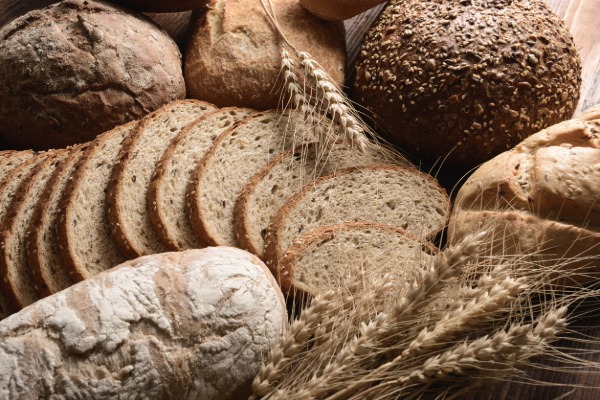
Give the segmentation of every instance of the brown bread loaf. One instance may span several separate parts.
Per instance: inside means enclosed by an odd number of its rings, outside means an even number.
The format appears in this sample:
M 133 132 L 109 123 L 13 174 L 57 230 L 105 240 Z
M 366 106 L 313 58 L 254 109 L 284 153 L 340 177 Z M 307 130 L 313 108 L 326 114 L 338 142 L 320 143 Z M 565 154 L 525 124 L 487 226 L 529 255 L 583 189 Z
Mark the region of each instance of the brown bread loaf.
M 345 20 L 357 15 L 381 3 L 385 2 L 385 0 L 329 0 L 325 1 L 319 0 L 300 0 L 303 6 L 314 15 L 322 19 L 333 21 Z
M 89 0 L 66 0 L 40 10 L 34 10 L 0 29 L 0 131 L 0 142 L 13 148 L 50 149 L 89 141 L 99 134 L 132 120 L 140 118 L 165 104 L 186 97 L 181 65 L 181 55 L 174 41 L 147 17 L 108 3 Z
M 443 163 L 458 169 L 467 170 L 518 144 L 521 140 L 547 127 L 572 117 L 580 95 L 581 62 L 571 36 L 561 19 L 554 14 L 542 0 L 501 0 L 490 2 L 392 0 L 378 18 L 365 38 L 357 65 L 357 75 L 355 83 L 355 100 L 370 110 L 381 133 L 404 150 L 421 159 L 432 162 L 448 156 Z

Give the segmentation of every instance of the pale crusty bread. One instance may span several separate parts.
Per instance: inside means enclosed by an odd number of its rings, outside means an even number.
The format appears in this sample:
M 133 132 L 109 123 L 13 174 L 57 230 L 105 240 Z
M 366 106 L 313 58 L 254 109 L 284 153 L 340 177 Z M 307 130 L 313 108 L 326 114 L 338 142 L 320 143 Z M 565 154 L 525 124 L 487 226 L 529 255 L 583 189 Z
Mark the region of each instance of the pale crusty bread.
M 370 269 L 366 274 L 370 277 L 380 277 L 385 274 L 406 281 L 412 269 L 427 265 L 439 250 L 430 243 L 417 238 L 398 228 L 383 224 L 364 222 L 351 222 L 330 226 L 323 226 L 301 236 L 288 248 L 278 266 L 276 276 L 284 293 L 296 297 L 313 296 L 339 287 L 341 280 L 352 266 L 356 266 L 358 261 L 366 264 L 362 267 Z
M 80 145 L 69 148 L 69 155 L 60 162 L 46 186 L 42 195 L 43 202 L 39 200 L 29 228 L 28 262 L 34 284 L 41 298 L 54 294 L 72 285 L 73 281 L 64 267 L 60 259 L 59 250 L 56 233 L 56 221 L 59 203 L 60 199 L 68 181 L 72 175 L 79 160 L 90 143 Z
M 106 188 L 123 143 L 138 123 L 132 122 L 105 133 L 94 140 L 89 146 L 77 164 L 63 191 L 56 220 L 57 240 L 59 244 L 59 253 L 64 267 L 74 282 L 86 279 L 98 273 L 124 262 L 126 258 L 119 249 L 110 229 L 106 212 Z
M 144 255 L 152 254 L 166 251 L 153 227 L 148 213 L 147 200 L 147 190 L 154 168 L 170 142 L 185 127 L 203 115 L 216 109 L 213 105 L 195 100 L 185 100 L 172 103 L 145 117 L 128 137 L 122 147 L 109 181 L 106 201 L 108 220 L 114 237 L 124 255 L 131 259 Z
M 46 152 L 43 157 L 22 181 L 8 209 L 0 227 L 0 273 L 4 282 L 3 291 L 10 309 L 14 312 L 31 304 L 40 298 L 38 294 L 32 279 L 27 260 L 28 229 L 37 204 L 43 193 L 46 185 L 59 162 L 69 153 L 65 150 Z
M 19 152 L 15 151 L 5 151 L 0 159 L 0 182 L 15 169 L 24 162 L 34 157 L 36 153 L 32 151 L 23 151 Z
M 186 187 L 194 168 L 211 147 L 214 140 L 237 122 L 256 112 L 255 110 L 240 108 L 226 108 L 206 114 L 184 129 L 178 136 L 173 139 L 155 169 L 148 190 L 148 199 L 150 219 L 161 241 L 166 248 L 172 251 L 177 251 L 201 247 L 186 214 L 185 195 Z
M 402 229 L 419 238 L 431 237 L 444 228 L 449 216 L 450 201 L 446 193 L 432 177 L 412 169 L 389 165 L 373 165 L 339 170 L 307 185 L 298 193 L 292 197 L 272 219 L 267 230 L 265 241 L 265 257 L 266 263 L 272 271 L 276 271 L 276 267 L 286 251 L 296 238 L 321 226 L 334 225 L 345 222 L 373 222 L 384 223 Z
M 186 208 L 193 228 L 200 242 L 212 246 L 238 246 L 234 231 L 234 206 L 238 196 L 251 177 L 263 168 L 280 153 L 303 143 L 314 141 L 313 130 L 303 124 L 300 116 L 292 111 L 269 110 L 249 117 L 239 122 L 215 140 L 210 150 L 200 162 L 192 174 L 186 192 Z
M 365 152 L 361 153 L 354 150 L 346 144 L 340 143 L 333 146 L 327 154 L 320 156 L 315 143 L 311 145 L 304 150 L 300 147 L 288 151 L 277 157 L 250 179 L 242 191 L 236 203 L 234 213 L 234 227 L 237 239 L 240 247 L 262 258 L 264 257 L 264 235 L 271 219 L 291 197 L 297 193 L 308 183 L 318 178 L 329 174 L 338 169 L 377 164 L 391 164 L 412 168 L 412 164 L 400 155 L 385 147 L 371 143 L 367 147 Z

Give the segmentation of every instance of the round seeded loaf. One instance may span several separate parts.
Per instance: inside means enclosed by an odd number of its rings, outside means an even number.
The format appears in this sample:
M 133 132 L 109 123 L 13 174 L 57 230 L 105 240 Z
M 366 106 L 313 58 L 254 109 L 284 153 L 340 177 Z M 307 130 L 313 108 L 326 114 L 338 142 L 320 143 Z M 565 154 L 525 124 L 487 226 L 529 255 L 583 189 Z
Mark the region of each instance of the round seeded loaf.
M 458 192 L 448 233 L 449 241 L 455 244 L 471 232 L 482 230 L 494 231 L 496 240 L 489 243 L 494 250 L 510 254 L 530 252 L 542 263 L 549 266 L 559 265 L 570 274 L 560 281 L 566 283 L 596 281 L 600 272 L 597 261 L 600 254 L 600 142 L 600 105 L 596 108 L 572 120 L 561 123 L 541 131 L 525 140 L 512 150 L 501 154 L 483 165 L 468 179 Z M 496 246 L 501 241 L 502 246 Z
M 134 119 L 138 119 L 167 103 L 186 97 L 181 65 L 181 55 L 174 41 L 147 17 L 104 2 L 88 0 L 66 0 L 40 10 L 34 10 L 10 23 L 0 30 L 0 136 L 0 142 L 16 148 L 29 148 L 40 149 L 57 148 L 94 139 L 97 135 Z
M 281 70 L 281 43 L 259 1 L 255 0 L 211 0 L 207 7 L 194 12 L 190 28 L 190 37 L 186 49 L 184 74 L 189 97 L 213 103 L 220 107 L 231 106 L 252 108 L 262 110 L 281 107 L 281 93 L 283 86 Z M 284 34 L 299 50 L 307 52 L 318 61 L 336 83 L 343 84 L 346 58 L 345 33 L 342 25 L 321 20 L 311 14 L 296 0 L 272 0 L 275 11 Z
M 355 100 L 370 110 L 382 134 L 410 154 L 430 162 L 445 158 L 444 164 L 462 170 L 467 170 L 488 160 L 542 129 L 571 117 L 580 96 L 581 64 L 574 42 L 563 21 L 552 12 L 542 0 L 499 0 L 495 2 L 392 0 L 372 26 L 363 43 L 355 83 Z
M 279 337 L 286 322 L 286 310 L 283 297 L 273 277 L 259 259 L 243 251 L 229 248 L 210 248 L 150 256 L 130 261 L 45 299 L 0 322 L 0 391 L 2 398 L 19 399 L 43 398 L 112 399 L 119 398 L 167 400 L 176 399 L 235 400 L 249 397 L 252 381 L 267 354 L 269 342 Z

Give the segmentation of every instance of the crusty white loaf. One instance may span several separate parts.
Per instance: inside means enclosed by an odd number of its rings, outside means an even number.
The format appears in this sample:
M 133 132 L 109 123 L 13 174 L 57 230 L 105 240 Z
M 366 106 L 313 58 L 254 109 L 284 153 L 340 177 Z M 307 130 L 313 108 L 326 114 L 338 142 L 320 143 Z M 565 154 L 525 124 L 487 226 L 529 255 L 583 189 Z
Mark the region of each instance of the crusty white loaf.
M 114 269 L 100 274 L 44 299 L 0 322 L 0 398 L 5 399 L 173 399 L 241 399 L 248 396 L 251 383 L 269 347 L 269 341 L 279 336 L 287 318 L 283 297 L 270 273 L 259 259 L 243 251 L 229 248 L 209 248 L 149 256 L 129 261 Z

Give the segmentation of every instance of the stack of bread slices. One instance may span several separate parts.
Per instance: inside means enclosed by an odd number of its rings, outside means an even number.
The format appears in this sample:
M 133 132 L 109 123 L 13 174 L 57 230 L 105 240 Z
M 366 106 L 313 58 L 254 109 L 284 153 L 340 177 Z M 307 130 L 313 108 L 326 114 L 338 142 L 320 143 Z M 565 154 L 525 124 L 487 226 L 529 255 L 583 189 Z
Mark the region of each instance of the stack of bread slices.
M 222 108 L 194 100 L 183 100 L 169 104 L 142 119 L 114 129 L 85 144 L 41 153 L 8 151 L 0 153 L 0 296 L 1 318 L 51 294 L 131 259 L 144 255 L 211 246 L 235 246 L 250 251 L 265 261 L 287 294 L 312 294 L 334 285 L 343 269 L 343 259 L 333 259 L 332 246 L 342 247 L 348 260 L 367 253 L 370 263 L 395 272 L 386 248 L 413 257 L 428 257 L 436 250 L 425 241 L 444 228 L 449 215 L 449 198 L 433 178 L 420 172 L 396 152 L 373 142 L 363 153 L 342 142 L 319 148 L 312 131 L 294 110 L 255 111 L 250 109 Z M 327 118 L 322 118 L 323 129 L 335 129 Z

